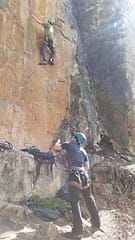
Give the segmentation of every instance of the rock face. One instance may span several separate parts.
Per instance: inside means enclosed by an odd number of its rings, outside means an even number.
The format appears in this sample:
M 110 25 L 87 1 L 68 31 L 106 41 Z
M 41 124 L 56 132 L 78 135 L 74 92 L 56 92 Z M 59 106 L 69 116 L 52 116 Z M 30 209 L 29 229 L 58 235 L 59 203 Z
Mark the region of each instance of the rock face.
M 0 10 L 0 27 L 1 31 L 0 46 L 0 57 L 1 61 L 0 70 L 0 77 L 1 81 L 0 86 L 0 103 L 1 107 L 0 112 L 0 123 L 1 127 L 0 132 L 0 137 L 2 140 L 7 139 L 11 141 L 17 149 L 25 145 L 26 146 L 31 144 L 36 145 L 45 149 L 49 147 L 55 133 L 65 115 L 70 96 L 69 91 L 71 79 L 70 77 L 74 69 L 74 60 L 76 45 L 76 31 L 72 30 L 69 22 L 70 8 L 70 3 L 68 13 L 66 10 L 65 1 L 56 1 L 55 3 L 51 1 L 17 1 L 1 1 Z M 43 21 L 47 21 L 52 15 L 57 19 L 60 24 L 59 30 L 57 29 L 54 40 L 56 46 L 57 58 L 55 66 L 39 66 L 38 63 L 40 60 L 40 50 L 39 50 L 43 35 L 43 28 L 35 22 L 31 16 L 33 12 L 37 17 Z
M 83 51 L 85 59 L 85 64 L 88 70 L 92 86 L 95 93 L 98 105 L 98 111 L 99 117 L 103 125 L 113 140 L 124 149 L 127 148 L 134 152 L 134 125 L 135 121 L 134 99 L 134 86 L 133 82 L 134 76 L 134 58 L 133 54 L 134 38 L 134 28 L 132 27 L 134 19 L 134 10 L 135 6 L 132 1 L 128 4 L 115 0 L 111 2 L 108 0 L 98 1 L 89 0 L 85 1 L 81 0 L 79 2 L 76 0 L 72 1 L 74 6 L 74 13 L 76 17 L 83 47 Z M 127 12 L 129 13 L 129 17 L 127 17 Z
M 24 197 L 28 197 L 30 193 L 41 195 L 45 197 L 54 195 L 62 183 L 63 176 L 61 172 L 61 167 L 56 169 L 55 180 L 50 182 L 49 187 L 43 183 L 48 183 L 48 178 L 44 173 L 43 168 L 41 168 L 41 174 L 33 191 L 31 187 L 33 175 L 35 174 L 35 166 L 31 160 L 31 156 L 22 154 L 18 151 L 30 145 L 35 145 L 39 147 L 41 151 L 46 151 L 57 137 L 61 137 L 64 140 L 69 138 L 73 130 L 84 130 L 88 136 L 88 143 L 96 142 L 98 138 L 98 117 L 97 117 L 95 101 L 90 87 L 88 74 L 83 63 L 83 56 L 81 56 L 81 40 L 77 32 L 77 28 L 76 21 L 72 13 L 72 2 L 63 0 L 52 2 L 51 0 L 43 1 L 34 0 L 28 1 L 12 1 L 1 1 L 0 6 L 0 49 L 1 47 L 0 56 L 1 61 L 0 68 L 0 106 L 0 136 L 1 140 L 8 140 L 14 145 L 14 151 L 8 154 L 2 153 L 0 161 L 1 169 L 1 181 L 3 188 L 1 188 L 2 193 L 1 201 L 11 199 L 16 201 Z M 57 58 L 54 66 L 47 65 L 42 67 L 38 65 L 40 58 L 40 46 L 43 35 L 43 28 L 32 19 L 32 14 L 34 14 L 43 21 L 47 21 L 51 16 L 55 17 L 59 27 L 55 29 L 54 40 Z M 49 59 L 49 50 L 47 53 L 47 59 Z M 27 160 L 23 162 L 22 158 Z M 9 169 L 9 175 L 6 173 Z M 43 190 L 40 185 L 44 186 Z
M 99 132 L 102 127 L 119 147 L 134 152 L 134 95 L 135 97 L 133 84 L 134 78 L 134 58 L 132 50 L 134 46 L 134 33 L 131 26 L 134 18 L 126 19 L 126 12 L 133 7 L 131 2 L 128 6 L 121 1 L 114 0 L 112 4 L 108 1 L 95 1 L 91 0 L 83 1 L 66 1 L 64 0 L 52 2 L 51 0 L 41 1 L 7 1 L 0 2 L 0 27 L 1 31 L 0 48 L 1 48 L 0 55 L 1 62 L 0 69 L 0 75 L 1 81 L 0 86 L 0 125 L 1 123 L 0 136 L 1 140 L 7 139 L 12 142 L 16 149 L 30 144 L 37 145 L 42 148 L 47 149 L 51 144 L 55 135 L 60 135 L 63 139 L 69 137 L 73 130 L 84 130 L 88 137 L 88 142 L 93 143 L 97 142 L 99 138 Z M 56 18 L 59 25 L 55 32 L 54 40 L 57 54 L 56 63 L 54 66 L 39 66 L 38 63 L 40 59 L 40 45 L 43 35 L 43 29 L 31 18 L 32 12 L 43 21 L 47 21 L 52 15 Z
M 64 170 L 62 165 L 57 162 L 57 166 L 53 165 L 53 180 L 51 175 L 51 171 L 47 171 L 47 165 L 43 164 L 41 165 L 40 169 L 40 173 L 36 183 L 34 181 L 36 173 L 36 166 L 34 162 L 34 158 L 31 155 L 17 151 L 12 151 L 14 152 L 0 153 L 0 167 L 1 165 L 0 172 L 0 208 L 1 208 L 7 204 L 7 202 L 20 202 L 21 200 L 28 199 L 33 195 L 37 195 L 42 198 L 53 197 L 61 186 L 64 181 L 65 183 L 65 178 L 63 175 Z
M 1 63 L 1 70 L 0 74 L 1 78 L 0 98 L 1 108 L 0 112 L 1 120 L 1 128 L 0 135 L 1 139 L 7 138 L 18 148 L 23 145 L 31 144 L 35 144 L 45 148 L 50 146 L 54 136 L 58 130 L 59 126 L 68 129 L 70 135 L 72 129 L 84 129 L 94 142 L 98 139 L 98 119 L 111 137 L 120 147 L 129 149 L 134 152 L 134 102 L 133 71 L 134 67 L 132 50 L 133 42 L 133 32 L 131 29 L 132 19 L 125 21 L 126 5 L 121 9 L 121 4 L 115 0 L 112 4 L 108 1 L 68 1 L 56 1 L 55 4 L 49 1 L 34 1 L 2 1 L 0 6 L 1 28 L 1 51 L 0 55 Z M 57 56 L 55 66 L 37 66 L 40 59 L 40 53 L 39 49 L 43 34 L 43 29 L 31 18 L 32 12 L 43 21 L 47 21 L 49 17 L 53 15 L 59 23 L 59 28 L 56 30 L 54 39 L 56 47 Z M 96 98 L 96 102 L 93 96 L 94 94 Z
M 30 240 L 34 239 L 45 240 L 43 239 L 50 240 L 64 240 L 68 238 L 64 236 L 65 232 L 71 231 L 71 226 L 66 224 L 63 220 L 52 222 L 44 222 L 37 217 L 30 211 L 19 206 L 10 204 L 1 211 L 0 226 L 1 226 L 0 231 L 0 239 L 7 239 L 5 240 L 12 239 L 23 240 L 25 239 Z M 97 240 L 101 239 L 105 240 L 111 236 L 112 240 L 122 239 L 127 240 L 134 240 L 134 235 L 135 227 L 132 219 L 128 215 L 124 213 L 120 214 L 120 212 L 113 209 L 113 210 L 100 211 L 100 215 L 103 221 L 102 222 L 103 226 L 102 228 L 105 232 L 105 233 L 98 231 L 92 234 L 89 227 L 85 226 L 86 233 L 82 239 L 85 240 Z M 13 218 L 9 219 L 6 225 L 4 224 L 3 215 L 9 218 L 9 214 Z M 89 222 L 85 221 L 89 224 Z
M 8 202 L 17 202 L 23 199 L 28 198 L 32 195 L 37 195 L 45 198 L 53 196 L 65 180 L 63 173 L 63 165 L 58 162 L 57 167 L 54 167 L 54 180 L 47 176 L 45 166 L 42 166 L 39 178 L 35 186 L 33 188 L 33 180 L 35 173 L 35 165 L 32 157 L 25 153 L 21 153 L 19 150 L 30 145 L 36 145 L 43 151 L 47 151 L 52 145 L 57 138 L 69 140 L 73 131 L 83 131 L 87 136 L 87 150 L 95 150 L 97 141 L 101 143 L 100 139 L 101 135 L 107 140 L 109 145 L 112 153 L 114 145 L 120 152 L 121 150 L 135 154 L 135 117 L 134 58 L 134 30 L 132 27 L 134 24 L 134 11 L 132 12 L 135 6 L 131 1 L 127 4 L 122 1 L 98 0 L 54 0 L 39 0 L 0 0 L 0 7 L 0 126 L 0 141 L 7 140 L 13 144 L 14 148 L 13 152 L 0 152 L 0 209 L 10 210 L 7 208 Z M 43 35 L 43 28 L 32 19 L 32 14 L 34 14 L 43 21 L 47 21 L 50 17 L 54 16 L 59 26 L 55 29 L 54 40 L 57 55 L 54 66 L 39 66 L 40 56 L 40 46 Z M 122 169 L 120 178 L 114 179 L 119 181 L 119 189 L 122 185 L 126 175 L 127 177 L 124 190 L 132 183 L 132 188 L 127 191 L 130 196 L 134 195 L 135 190 L 133 186 L 134 178 L 134 171 L 131 167 Z M 108 199 L 113 190 L 112 183 L 106 180 L 102 188 L 100 183 L 99 190 L 103 189 L 104 196 L 108 193 Z M 91 158 L 92 162 L 101 161 L 105 157 L 91 154 Z M 14 234 L 19 234 L 19 239 L 24 239 L 23 232 L 19 232 L 16 228 Z M 33 238 L 37 239 L 38 232 L 33 231 L 29 239 Z M 130 8 L 132 18 L 125 18 Z M 58 231 L 54 235 L 54 239 L 57 239 Z M 49 51 L 47 51 L 47 61 L 49 58 Z M 108 175 L 110 174 L 108 167 L 106 171 Z M 96 184 L 98 194 L 98 181 Z M 39 239 L 43 239 L 43 233 Z M 100 172 L 99 170 L 98 180 L 100 177 Z M 24 225 L 22 224 L 20 230 Z

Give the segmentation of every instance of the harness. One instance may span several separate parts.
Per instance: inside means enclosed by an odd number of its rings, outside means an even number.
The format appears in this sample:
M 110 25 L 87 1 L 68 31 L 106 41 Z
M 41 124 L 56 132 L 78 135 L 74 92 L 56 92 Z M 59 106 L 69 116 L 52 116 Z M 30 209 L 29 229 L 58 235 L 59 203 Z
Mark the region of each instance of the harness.
M 44 35 L 43 42 L 43 43 L 47 44 L 49 39 L 49 35 Z
M 80 188 L 82 190 L 87 189 L 90 185 L 90 181 L 89 177 L 87 173 L 83 167 L 81 168 L 77 167 L 73 167 L 65 170 L 68 172 L 67 180 L 67 184 L 70 185 Z

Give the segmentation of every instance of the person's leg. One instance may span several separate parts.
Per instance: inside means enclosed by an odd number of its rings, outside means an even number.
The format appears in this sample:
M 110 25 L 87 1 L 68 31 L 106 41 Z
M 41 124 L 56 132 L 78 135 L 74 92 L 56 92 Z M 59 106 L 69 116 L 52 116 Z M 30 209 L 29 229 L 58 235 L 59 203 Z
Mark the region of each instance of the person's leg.
M 83 231 L 83 226 L 81 213 L 79 201 L 80 195 L 80 189 L 77 187 L 70 185 L 69 184 L 69 188 L 70 198 L 71 206 L 73 217 L 73 225 L 72 232 L 75 233 L 81 234 Z
M 89 188 L 82 190 L 82 194 L 84 198 L 86 205 L 90 214 L 91 218 L 92 227 L 100 228 L 100 220 L 98 211 L 94 197 L 92 194 L 91 189 L 91 187 L 87 187 Z
M 50 39 L 48 41 L 48 46 L 51 52 L 51 55 L 49 61 L 51 64 L 54 64 L 54 60 L 56 56 L 56 54 L 55 49 L 53 45 L 53 41 L 54 40 Z
M 46 52 L 47 44 L 43 42 L 41 46 L 40 52 L 42 57 L 42 61 L 38 63 L 40 64 L 38 65 L 45 65 L 46 63 Z

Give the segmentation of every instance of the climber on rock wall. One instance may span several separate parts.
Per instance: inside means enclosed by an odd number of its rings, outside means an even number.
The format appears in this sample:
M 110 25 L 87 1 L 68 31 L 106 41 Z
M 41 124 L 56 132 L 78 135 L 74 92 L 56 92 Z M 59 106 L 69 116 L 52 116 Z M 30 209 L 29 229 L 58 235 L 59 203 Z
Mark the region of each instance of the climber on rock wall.
M 53 40 L 53 32 L 54 30 L 53 25 L 55 24 L 55 20 L 54 18 L 50 18 L 47 23 L 41 21 L 34 15 L 32 15 L 32 18 L 35 19 L 36 22 L 40 24 L 44 27 L 44 35 L 43 40 L 42 42 L 40 52 L 41 50 L 42 61 L 38 63 L 40 64 L 38 65 L 45 65 L 47 64 L 46 57 L 46 51 L 47 47 L 50 49 L 51 53 L 51 55 L 49 59 L 49 64 L 54 65 L 54 60 L 56 56 L 55 47 L 54 49 Z

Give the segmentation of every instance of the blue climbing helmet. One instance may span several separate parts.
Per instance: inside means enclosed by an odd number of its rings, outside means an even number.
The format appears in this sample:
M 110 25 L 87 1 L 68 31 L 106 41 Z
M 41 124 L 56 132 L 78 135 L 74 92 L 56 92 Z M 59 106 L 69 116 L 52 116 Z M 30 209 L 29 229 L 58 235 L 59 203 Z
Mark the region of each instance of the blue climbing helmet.
M 73 135 L 76 137 L 79 144 L 84 144 L 87 140 L 86 136 L 84 136 L 86 135 L 80 132 L 78 132 Z
M 49 19 L 48 22 L 49 23 L 52 25 L 55 23 L 55 19 L 53 17 Z

